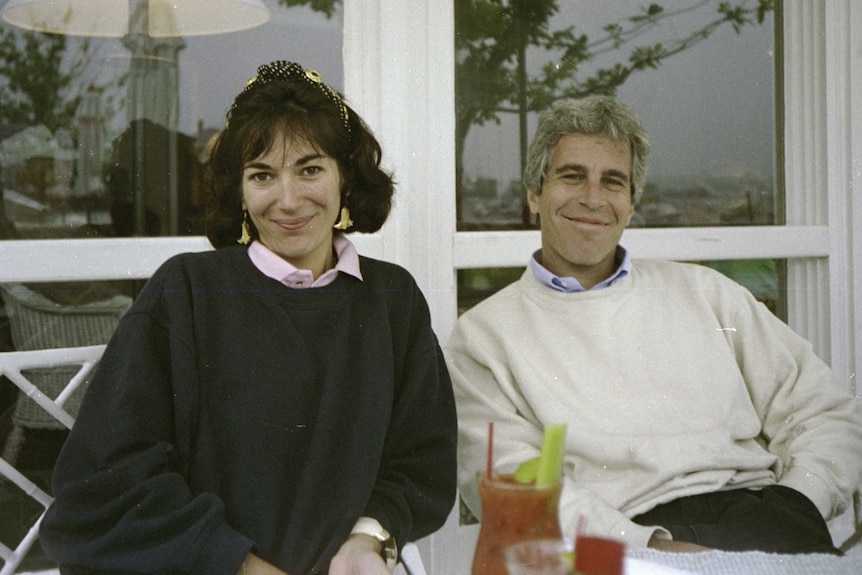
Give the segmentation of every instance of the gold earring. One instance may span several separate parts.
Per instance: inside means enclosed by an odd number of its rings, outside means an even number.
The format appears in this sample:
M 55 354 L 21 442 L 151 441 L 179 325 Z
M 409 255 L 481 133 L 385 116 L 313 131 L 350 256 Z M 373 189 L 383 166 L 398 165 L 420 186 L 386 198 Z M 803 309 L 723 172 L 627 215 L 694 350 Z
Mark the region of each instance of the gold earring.
M 241 236 L 236 242 L 242 245 L 250 245 L 252 238 L 250 232 L 250 227 L 248 221 L 248 214 L 247 210 L 243 210 L 243 220 L 241 226 L 242 231 Z
M 350 228 L 353 224 L 353 222 L 350 218 L 350 211 L 348 207 L 342 206 L 340 214 L 340 219 L 333 227 L 338 230 L 346 230 Z

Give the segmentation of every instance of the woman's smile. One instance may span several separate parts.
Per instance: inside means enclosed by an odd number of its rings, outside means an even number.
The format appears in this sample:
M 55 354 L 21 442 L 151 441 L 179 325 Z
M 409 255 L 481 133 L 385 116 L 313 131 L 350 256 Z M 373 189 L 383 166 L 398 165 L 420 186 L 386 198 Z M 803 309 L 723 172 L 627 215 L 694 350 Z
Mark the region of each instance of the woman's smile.
M 289 232 L 293 232 L 301 230 L 313 220 L 314 216 L 306 216 L 308 217 L 289 219 L 281 219 L 273 220 L 276 225 Z
M 278 135 L 268 151 L 246 163 L 243 172 L 243 204 L 255 226 L 261 243 L 297 268 L 308 270 L 316 277 L 331 267 L 333 230 L 341 205 L 341 177 L 337 162 L 306 141 Z

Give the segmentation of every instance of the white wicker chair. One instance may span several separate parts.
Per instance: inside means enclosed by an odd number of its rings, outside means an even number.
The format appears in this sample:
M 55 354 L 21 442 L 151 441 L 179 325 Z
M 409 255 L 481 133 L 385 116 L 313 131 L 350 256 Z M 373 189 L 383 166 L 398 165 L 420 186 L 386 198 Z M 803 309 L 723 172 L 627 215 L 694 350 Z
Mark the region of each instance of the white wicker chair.
M 64 404 L 85 382 L 104 351 L 105 345 L 83 347 L 21 351 L 0 353 L 0 376 L 4 376 L 17 386 L 23 396 L 29 398 L 60 428 L 71 428 L 75 418 L 64 408 Z M 0 557 L 4 562 L 0 575 L 12 575 L 38 537 L 39 527 L 45 511 L 53 499 L 4 457 L 0 462 L 0 476 L 4 477 L 44 508 L 14 549 L 0 542 Z M 24 374 L 33 373 L 39 374 L 40 370 L 60 368 L 71 375 L 52 399 Z
M 131 297 L 116 295 L 101 301 L 77 305 L 66 305 L 58 304 L 21 284 L 6 284 L 1 287 L 10 325 L 13 345 L 17 351 L 22 351 L 89 346 L 105 344 L 115 329 L 121 317 L 132 303 Z M 49 413 L 32 398 L 22 391 L 18 395 L 12 419 L 13 428 L 5 444 L 3 456 L 8 462 L 14 465 L 23 441 L 25 429 L 62 429 L 70 426 L 70 422 L 64 421 Z M 60 366 L 48 368 L 41 367 L 25 374 L 41 394 L 55 400 L 75 373 L 74 367 Z M 86 385 L 86 381 L 75 392 L 61 398 L 65 409 L 73 418 L 76 414 Z

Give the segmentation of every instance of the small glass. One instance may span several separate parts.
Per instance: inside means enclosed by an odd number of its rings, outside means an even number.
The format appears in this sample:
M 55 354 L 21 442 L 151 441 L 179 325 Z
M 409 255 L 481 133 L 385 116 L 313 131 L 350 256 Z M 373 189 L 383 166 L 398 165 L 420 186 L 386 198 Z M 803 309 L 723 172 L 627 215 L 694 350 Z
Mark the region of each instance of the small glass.
M 521 542 L 506 549 L 504 553 L 505 561 L 509 575 L 573 575 L 573 544 L 569 541 L 557 539 L 541 539 Z
M 612 539 L 594 536 L 578 536 L 575 546 L 575 572 L 585 575 L 623 575 L 625 547 L 622 542 Z
M 562 539 L 558 513 L 562 484 L 558 482 L 546 487 L 539 488 L 532 484 L 517 483 L 511 476 L 495 476 L 490 480 L 483 473 L 477 478 L 482 507 L 482 519 L 471 571 L 472 575 L 507 575 L 504 557 L 504 551 L 515 543 L 536 539 Z

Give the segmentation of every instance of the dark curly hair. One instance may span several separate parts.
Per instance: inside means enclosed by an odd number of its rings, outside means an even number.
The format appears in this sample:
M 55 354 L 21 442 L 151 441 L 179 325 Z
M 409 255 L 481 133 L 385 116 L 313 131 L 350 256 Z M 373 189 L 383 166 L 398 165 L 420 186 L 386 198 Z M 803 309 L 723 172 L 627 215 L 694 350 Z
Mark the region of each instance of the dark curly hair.
M 241 233 L 242 215 L 242 173 L 244 164 L 269 151 L 276 138 L 283 136 L 305 140 L 337 162 L 342 178 L 341 203 L 349 208 L 353 225 L 347 232 L 375 232 L 381 228 L 390 212 L 394 187 L 392 176 L 380 168 L 381 146 L 357 113 L 333 94 L 328 87 L 300 77 L 292 78 L 269 78 L 252 82 L 237 96 L 229 113 L 227 126 L 217 138 L 206 166 L 206 180 L 209 193 L 206 209 L 206 234 L 215 249 L 235 244 Z M 253 223 L 249 220 L 252 238 L 259 237 Z M 258 70 L 265 71 L 266 65 Z

